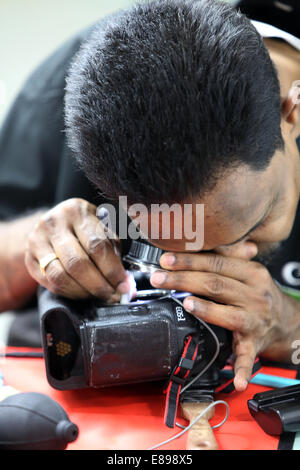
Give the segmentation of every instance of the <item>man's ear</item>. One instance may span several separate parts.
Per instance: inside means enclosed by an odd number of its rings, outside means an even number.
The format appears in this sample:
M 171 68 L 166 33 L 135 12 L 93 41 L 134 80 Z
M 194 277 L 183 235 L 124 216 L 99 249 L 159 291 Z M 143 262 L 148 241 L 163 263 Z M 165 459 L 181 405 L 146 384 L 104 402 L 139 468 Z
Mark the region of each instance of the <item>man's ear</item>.
M 287 96 L 285 98 L 281 98 L 281 109 L 282 119 L 294 127 L 296 126 L 300 119 L 300 115 L 299 111 L 300 107 L 300 79 L 292 84 Z

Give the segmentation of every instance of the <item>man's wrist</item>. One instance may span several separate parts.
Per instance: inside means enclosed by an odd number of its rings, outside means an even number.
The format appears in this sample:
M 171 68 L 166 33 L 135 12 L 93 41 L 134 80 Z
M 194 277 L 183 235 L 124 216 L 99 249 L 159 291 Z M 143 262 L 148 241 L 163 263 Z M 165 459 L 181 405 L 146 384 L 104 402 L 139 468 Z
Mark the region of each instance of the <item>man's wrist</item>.
M 269 360 L 287 362 L 291 362 L 292 355 L 294 351 L 293 344 L 295 340 L 300 340 L 300 301 L 296 300 L 295 296 L 288 295 L 282 288 L 282 299 L 280 316 L 280 320 L 275 332 L 274 333 L 274 339 L 269 346 L 262 351 L 261 356 Z
M 26 304 L 35 292 L 37 285 L 36 281 L 31 277 L 26 268 L 24 258 L 27 239 L 28 235 L 42 215 L 44 211 L 40 210 L 29 215 L 13 220 L 0 222 L 0 312 L 17 309 Z

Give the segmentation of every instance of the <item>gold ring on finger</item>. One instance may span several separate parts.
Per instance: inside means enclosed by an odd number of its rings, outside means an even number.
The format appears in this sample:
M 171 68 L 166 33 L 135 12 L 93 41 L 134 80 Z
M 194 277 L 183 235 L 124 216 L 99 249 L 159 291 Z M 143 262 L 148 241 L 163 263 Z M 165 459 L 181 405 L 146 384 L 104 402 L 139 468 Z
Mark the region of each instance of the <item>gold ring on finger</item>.
M 59 258 L 57 256 L 55 253 L 49 253 L 49 254 L 43 257 L 39 262 L 40 269 L 43 276 L 45 276 L 45 273 L 46 269 L 51 262 Z

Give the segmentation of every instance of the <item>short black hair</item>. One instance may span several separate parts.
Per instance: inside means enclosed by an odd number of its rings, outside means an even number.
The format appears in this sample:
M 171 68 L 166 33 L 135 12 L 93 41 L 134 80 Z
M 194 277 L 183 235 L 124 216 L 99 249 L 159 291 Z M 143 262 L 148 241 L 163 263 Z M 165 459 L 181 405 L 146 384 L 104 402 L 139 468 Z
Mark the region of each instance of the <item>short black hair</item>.
M 108 22 L 105 28 L 97 26 L 74 60 L 67 78 L 65 105 L 66 129 L 68 142 L 85 174 L 108 199 L 115 199 L 120 195 L 127 195 L 129 201 L 147 204 L 182 202 L 211 190 L 216 182 L 227 169 L 244 164 L 257 171 L 264 170 L 269 164 L 276 150 L 284 148 L 280 125 L 281 116 L 280 89 L 277 72 L 262 38 L 248 18 L 228 4 L 215 0 L 156 0 L 138 3 L 118 16 L 117 20 Z

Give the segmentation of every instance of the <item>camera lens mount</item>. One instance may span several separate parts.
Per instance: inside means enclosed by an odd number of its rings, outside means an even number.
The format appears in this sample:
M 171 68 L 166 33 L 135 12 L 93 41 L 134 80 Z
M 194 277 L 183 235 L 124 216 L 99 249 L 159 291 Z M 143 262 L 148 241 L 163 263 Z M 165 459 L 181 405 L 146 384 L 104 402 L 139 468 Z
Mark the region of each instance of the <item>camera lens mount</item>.
M 159 260 L 161 256 L 165 251 L 150 244 L 145 241 L 139 241 L 133 240 L 130 247 L 129 251 L 127 255 L 123 257 L 123 260 L 128 263 L 132 269 L 143 272 L 144 273 L 151 274 L 158 269 L 162 269 L 159 264 Z

